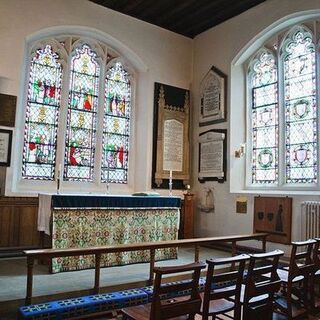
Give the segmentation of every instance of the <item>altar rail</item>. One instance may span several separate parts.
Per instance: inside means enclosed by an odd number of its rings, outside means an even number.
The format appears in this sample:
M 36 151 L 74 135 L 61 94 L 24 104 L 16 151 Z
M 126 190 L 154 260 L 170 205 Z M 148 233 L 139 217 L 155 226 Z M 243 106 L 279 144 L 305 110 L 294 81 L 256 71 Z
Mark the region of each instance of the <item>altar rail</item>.
M 148 242 L 129 244 L 112 245 L 97 247 L 80 248 L 58 249 L 25 250 L 24 253 L 27 257 L 27 290 L 25 304 L 28 305 L 32 303 L 33 283 L 33 270 L 35 258 L 37 259 L 83 255 L 95 255 L 95 278 L 93 292 L 95 294 L 99 293 L 100 285 L 100 263 L 101 255 L 111 253 L 132 251 L 141 250 L 150 250 L 150 260 L 149 283 L 152 284 L 154 277 L 153 270 L 155 263 L 155 250 L 161 248 L 180 247 L 194 245 L 195 247 L 195 261 L 199 261 L 199 246 L 202 244 L 207 244 L 221 242 L 232 242 L 231 252 L 234 256 L 236 253 L 236 244 L 238 241 L 257 240 L 262 241 L 262 251 L 266 252 L 266 241 L 267 233 L 253 233 L 255 234 L 243 235 L 224 236 L 216 237 L 200 238 L 177 240 L 168 241 Z

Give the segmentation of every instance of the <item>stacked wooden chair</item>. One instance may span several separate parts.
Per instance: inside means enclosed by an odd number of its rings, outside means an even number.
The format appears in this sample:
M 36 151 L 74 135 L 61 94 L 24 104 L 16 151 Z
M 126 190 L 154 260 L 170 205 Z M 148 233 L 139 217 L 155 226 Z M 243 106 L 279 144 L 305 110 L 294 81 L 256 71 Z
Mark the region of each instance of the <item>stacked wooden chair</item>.
M 139 305 L 122 309 L 121 311 L 125 319 L 148 320 L 179 319 L 194 319 L 196 314 L 200 312 L 201 302 L 201 298 L 199 292 L 199 281 L 201 269 L 205 268 L 205 263 L 200 263 L 196 262 L 191 264 L 169 267 L 154 267 L 155 277 L 154 288 L 152 302 L 148 304 Z M 166 275 L 188 272 L 192 271 L 192 279 L 188 281 L 168 283 L 163 283 L 163 276 Z M 169 296 L 174 296 L 177 291 L 185 291 L 187 295 L 180 297 L 163 299 L 163 297 Z
M 245 254 L 227 258 L 210 259 L 206 261 L 208 265 L 204 295 L 203 293 L 202 296 L 203 301 L 200 313 L 203 319 L 205 320 L 211 317 L 215 320 L 218 315 L 225 315 L 233 310 L 233 319 L 240 320 L 241 318 L 241 309 L 240 298 L 241 286 L 246 262 L 249 258 L 249 256 Z M 219 266 L 224 266 L 224 270 L 229 270 L 215 274 L 216 268 Z M 226 283 L 227 285 L 223 287 L 218 286 L 219 283 Z M 235 265 L 237 266 L 235 270 L 233 270 Z
M 312 308 L 314 293 L 312 279 L 314 278 L 315 266 L 313 259 L 313 252 L 316 242 L 315 240 L 311 239 L 303 242 L 292 242 L 292 248 L 289 266 L 287 269 L 278 269 L 277 272 L 281 281 L 282 295 L 276 299 L 277 311 L 281 314 L 285 315 L 287 319 L 295 319 L 307 315 Z M 299 250 L 303 251 L 298 252 Z
M 254 254 L 250 255 L 248 270 L 245 279 L 245 283 L 242 289 L 241 300 L 243 307 L 243 319 L 248 320 L 271 320 L 273 316 L 274 306 L 274 297 L 280 288 L 281 282 L 277 273 L 279 258 L 285 253 L 279 249 L 268 253 Z

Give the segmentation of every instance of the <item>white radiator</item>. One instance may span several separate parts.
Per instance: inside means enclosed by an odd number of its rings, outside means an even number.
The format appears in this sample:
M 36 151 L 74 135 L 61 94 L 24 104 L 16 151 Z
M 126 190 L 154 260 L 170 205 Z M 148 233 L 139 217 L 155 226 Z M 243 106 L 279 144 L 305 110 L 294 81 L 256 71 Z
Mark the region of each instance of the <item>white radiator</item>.
M 301 240 L 306 240 L 311 238 L 320 237 L 320 202 L 310 201 L 306 201 L 302 203 L 301 210 Z

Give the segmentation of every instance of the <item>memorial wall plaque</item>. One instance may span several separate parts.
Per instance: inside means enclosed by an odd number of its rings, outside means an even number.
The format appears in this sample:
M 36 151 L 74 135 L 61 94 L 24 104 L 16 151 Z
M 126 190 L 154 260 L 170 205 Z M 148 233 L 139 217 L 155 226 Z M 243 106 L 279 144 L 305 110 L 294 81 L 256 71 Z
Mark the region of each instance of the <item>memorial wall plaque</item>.
M 286 197 L 263 197 L 259 196 L 254 198 L 254 211 L 253 232 L 265 232 L 270 233 L 266 240 L 273 242 L 285 244 L 291 244 L 292 213 L 292 198 Z
M 198 179 L 201 183 L 206 181 L 215 180 L 219 182 L 224 182 L 226 179 L 226 150 L 227 130 L 223 129 L 219 130 L 218 129 L 212 130 L 200 134 L 199 139 L 199 168 Z
M 0 129 L 0 166 L 4 166 L 9 167 L 10 165 L 11 156 L 12 136 L 12 131 L 10 130 L 6 130 Z
M 218 69 L 213 66 L 203 79 L 200 86 L 200 106 L 199 125 L 202 126 L 208 125 L 220 122 L 226 121 L 227 82 L 227 76 L 222 72 Z
M 164 136 L 163 159 L 163 169 L 169 171 L 171 170 L 181 172 L 183 168 L 183 123 L 176 120 L 165 120 L 164 123 Z
M 16 102 L 16 96 L 8 95 L 4 94 L 0 94 L 0 115 L 1 113 L 0 122 L 0 126 L 14 127 L 15 123 Z
M 158 83 L 155 83 L 154 110 L 154 124 L 153 149 L 152 188 L 168 188 L 169 176 L 171 170 L 173 175 L 173 189 L 184 189 L 186 184 L 190 184 L 189 144 L 189 113 L 190 109 L 189 96 L 189 91 L 184 89 L 174 87 Z

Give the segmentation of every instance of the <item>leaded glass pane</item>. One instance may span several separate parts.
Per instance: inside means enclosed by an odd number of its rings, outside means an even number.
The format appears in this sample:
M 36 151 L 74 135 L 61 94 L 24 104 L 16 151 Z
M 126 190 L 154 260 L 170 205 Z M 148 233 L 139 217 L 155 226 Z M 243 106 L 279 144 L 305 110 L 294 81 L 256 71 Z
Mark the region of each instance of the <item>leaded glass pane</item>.
M 317 183 L 317 132 L 315 96 L 316 92 L 315 75 L 315 52 L 311 34 L 299 28 L 292 36 L 286 40 L 284 50 L 284 85 L 285 107 L 285 119 L 286 125 L 285 129 L 286 147 L 286 183 Z
M 108 70 L 106 78 L 105 91 L 105 111 L 103 137 L 103 148 L 101 174 L 101 181 L 106 182 L 127 183 L 128 160 L 129 140 L 130 123 L 131 101 L 131 87 L 129 75 L 120 62 L 118 62 Z
M 252 96 L 252 148 L 252 184 L 265 184 L 276 183 L 278 179 L 278 102 L 277 79 L 277 71 L 274 57 L 270 52 L 264 51 L 252 62 L 251 71 L 250 84 Z
M 30 69 L 28 91 L 26 111 L 26 118 L 24 136 L 24 144 L 22 162 L 22 178 L 27 179 L 54 180 L 55 171 L 57 132 L 59 112 L 61 98 L 62 65 L 58 62 L 59 56 L 55 53 L 50 45 L 46 45 L 45 47 L 37 50 L 36 55 L 31 59 Z
M 68 107 L 67 130 L 66 141 L 64 179 L 76 181 L 92 181 L 93 177 L 96 129 L 96 117 L 98 101 L 98 92 L 100 68 L 97 59 L 96 53 L 86 44 L 80 47 L 75 49 L 74 54 L 71 60 L 71 70 Z

